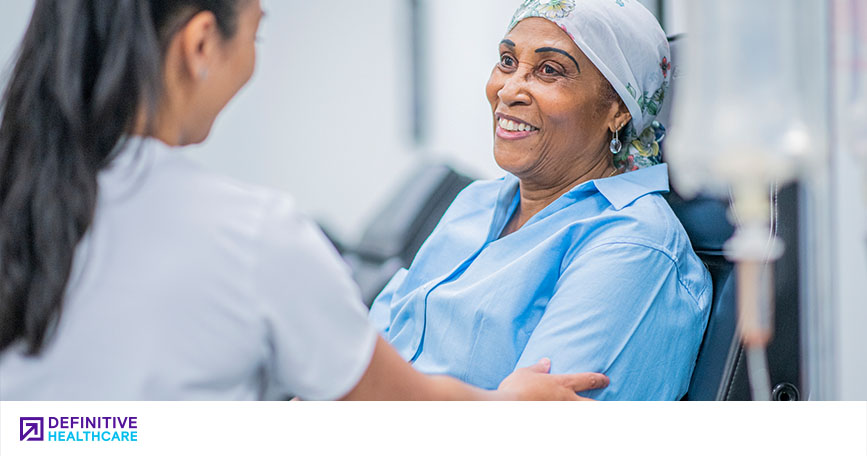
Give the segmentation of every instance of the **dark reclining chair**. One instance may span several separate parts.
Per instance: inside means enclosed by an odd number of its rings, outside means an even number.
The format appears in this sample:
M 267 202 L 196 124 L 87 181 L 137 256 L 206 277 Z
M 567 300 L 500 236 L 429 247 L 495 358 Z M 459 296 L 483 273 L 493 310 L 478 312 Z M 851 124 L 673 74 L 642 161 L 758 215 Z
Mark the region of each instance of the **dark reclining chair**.
M 722 254 L 723 245 L 733 232 L 732 226 L 728 223 L 726 214 L 727 208 L 725 203 L 712 199 L 700 197 L 690 201 L 683 200 L 674 192 L 667 194 L 667 199 L 689 235 L 694 249 L 705 264 L 711 274 L 713 286 L 713 296 L 710 316 L 686 398 L 690 400 L 723 400 L 730 399 L 731 384 L 742 353 L 741 345 L 736 334 L 736 320 L 735 279 L 733 272 L 733 266 Z

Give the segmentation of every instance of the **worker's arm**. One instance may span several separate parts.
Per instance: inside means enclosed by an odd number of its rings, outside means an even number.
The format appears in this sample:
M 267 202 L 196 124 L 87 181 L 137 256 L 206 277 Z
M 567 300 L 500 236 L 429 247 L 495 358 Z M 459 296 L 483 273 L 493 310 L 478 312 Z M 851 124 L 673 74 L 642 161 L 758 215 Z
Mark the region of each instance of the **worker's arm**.
M 606 387 L 608 383 L 607 377 L 601 374 L 590 373 L 553 375 L 547 373 L 550 366 L 549 360 L 544 360 L 531 367 L 517 370 L 503 381 L 497 391 L 490 391 L 479 389 L 447 376 L 429 376 L 419 373 L 409 364 L 386 342 L 380 337 L 377 341 L 372 359 L 366 371 L 357 385 L 342 399 L 347 400 L 581 400 L 578 392 Z

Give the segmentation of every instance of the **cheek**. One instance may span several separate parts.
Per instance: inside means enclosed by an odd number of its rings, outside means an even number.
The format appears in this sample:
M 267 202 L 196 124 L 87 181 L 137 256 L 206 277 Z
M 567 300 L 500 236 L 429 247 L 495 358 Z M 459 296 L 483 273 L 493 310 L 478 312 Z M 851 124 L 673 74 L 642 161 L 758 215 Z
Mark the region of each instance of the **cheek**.
M 536 97 L 541 109 L 550 120 L 559 123 L 574 121 L 578 116 L 578 114 L 581 110 L 581 105 L 579 101 L 567 91 L 561 90 L 543 90 L 547 93 L 541 93 Z
M 493 109 L 495 109 L 499 98 L 498 95 L 499 90 L 501 89 L 503 85 L 499 78 L 496 74 L 496 68 L 491 75 L 486 85 L 486 94 L 487 98 Z
M 557 96 L 548 97 L 546 105 L 541 107 L 549 121 L 559 126 L 564 126 L 572 134 L 577 134 L 582 135 L 586 133 L 586 129 L 592 126 L 594 118 L 599 117 L 596 113 L 593 105 L 586 100 L 579 97 L 571 96 L 561 93 Z
M 239 70 L 242 74 L 242 80 L 241 85 L 246 84 L 252 76 L 255 68 L 256 58 L 256 51 L 255 42 L 250 42 L 241 54 L 241 61 L 238 66 Z
M 240 90 L 251 79 L 255 63 L 255 49 L 252 44 L 242 43 L 237 43 L 231 51 L 232 52 L 223 63 L 222 77 L 212 85 L 212 92 L 207 96 L 214 109 L 222 110 L 225 106 Z

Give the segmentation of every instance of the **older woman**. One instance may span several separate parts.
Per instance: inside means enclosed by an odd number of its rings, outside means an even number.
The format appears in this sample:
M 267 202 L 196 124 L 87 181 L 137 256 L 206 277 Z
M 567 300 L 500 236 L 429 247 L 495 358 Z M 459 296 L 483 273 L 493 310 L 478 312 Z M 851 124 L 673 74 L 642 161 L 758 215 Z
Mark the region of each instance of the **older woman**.
M 594 395 L 603 399 L 678 399 L 686 392 L 708 315 L 711 296 L 710 276 L 693 251 L 687 236 L 661 194 L 668 191 L 667 166 L 658 162 L 662 127 L 653 121 L 670 80 L 668 43 L 655 18 L 636 0 L 524 0 L 499 47 L 500 58 L 486 87 L 493 114 L 495 160 L 508 174 L 501 179 L 473 183 L 457 197 L 408 270 L 398 271 L 374 303 L 369 317 L 401 354 L 423 372 L 447 374 L 484 388 L 495 388 L 516 366 L 530 365 L 542 355 L 552 356 L 552 371 L 600 371 L 611 377 L 610 387 Z

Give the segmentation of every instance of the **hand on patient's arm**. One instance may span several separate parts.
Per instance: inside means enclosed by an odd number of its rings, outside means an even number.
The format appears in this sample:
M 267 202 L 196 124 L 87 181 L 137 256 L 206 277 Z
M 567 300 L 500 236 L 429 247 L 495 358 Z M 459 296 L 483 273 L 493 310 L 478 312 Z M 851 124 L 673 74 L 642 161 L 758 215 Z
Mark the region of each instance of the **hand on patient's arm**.
M 577 395 L 581 392 L 604 388 L 608 385 L 609 379 L 605 375 L 596 373 L 562 374 L 549 374 L 551 363 L 549 359 L 544 358 L 531 367 L 518 369 L 501 382 L 497 392 L 515 395 L 512 399 L 523 400 L 591 400 Z
M 388 343 L 379 338 L 371 361 L 366 372 L 353 390 L 343 400 L 582 400 L 576 393 L 593 389 L 604 388 L 608 383 L 607 377 L 601 374 L 590 373 L 574 374 L 547 374 L 551 362 L 544 360 L 533 366 L 517 370 L 503 381 L 497 391 L 487 391 L 466 384 L 456 379 L 445 376 L 428 376 L 420 373 L 404 360 L 400 356 Z

